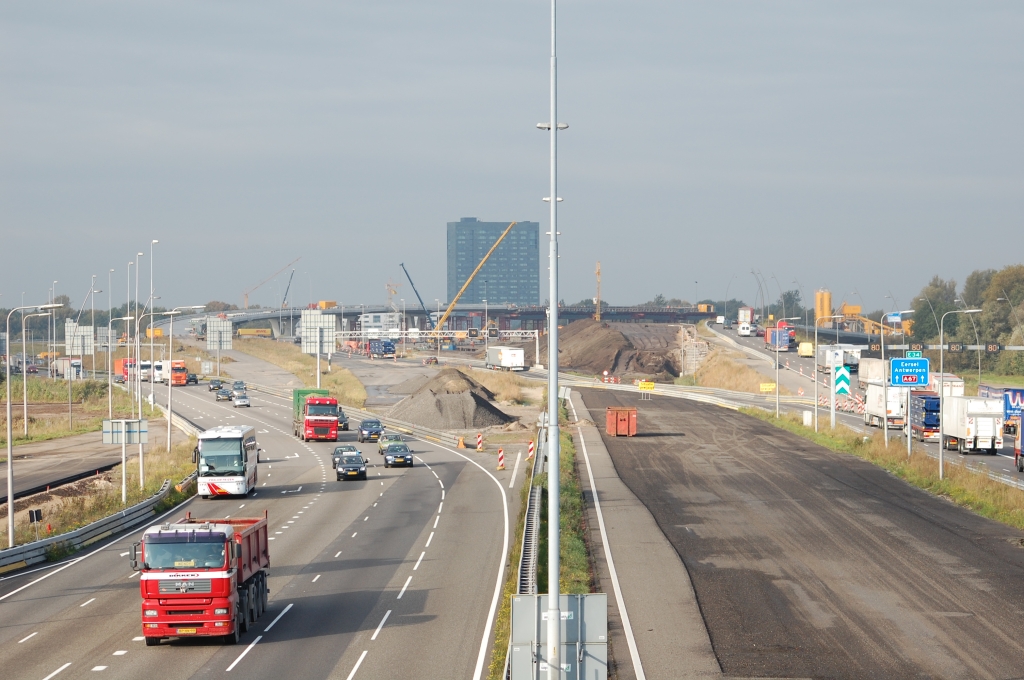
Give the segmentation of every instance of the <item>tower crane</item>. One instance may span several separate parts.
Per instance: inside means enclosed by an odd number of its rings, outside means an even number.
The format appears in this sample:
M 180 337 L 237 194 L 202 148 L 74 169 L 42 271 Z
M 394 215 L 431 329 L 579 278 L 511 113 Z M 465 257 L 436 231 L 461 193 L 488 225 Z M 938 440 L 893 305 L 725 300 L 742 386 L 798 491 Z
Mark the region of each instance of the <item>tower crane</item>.
M 248 299 L 249 295 L 271 280 L 290 266 L 302 258 L 301 256 L 296 258 L 283 267 L 272 274 L 254 286 L 243 292 L 244 309 L 248 309 Z
M 292 269 L 286 289 L 282 298 L 282 303 L 281 305 L 282 309 L 287 308 L 287 301 L 290 288 L 294 275 L 296 269 Z
M 446 321 L 454 309 L 462 294 L 466 291 L 473 280 L 496 249 L 517 223 L 513 221 L 498 238 L 468 278 L 462 287 L 452 300 L 441 318 L 438 320 L 436 329 L 442 329 Z

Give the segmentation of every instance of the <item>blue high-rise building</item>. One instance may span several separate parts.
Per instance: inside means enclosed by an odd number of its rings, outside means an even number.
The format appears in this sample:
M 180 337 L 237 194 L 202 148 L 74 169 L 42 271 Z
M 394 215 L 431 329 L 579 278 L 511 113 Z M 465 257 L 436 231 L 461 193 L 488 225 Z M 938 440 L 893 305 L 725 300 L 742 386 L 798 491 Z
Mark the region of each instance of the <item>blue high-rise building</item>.
M 517 223 L 491 256 L 460 299 L 460 303 L 481 303 L 485 298 L 492 304 L 538 305 L 540 301 L 540 282 L 539 223 L 525 221 Z M 471 216 L 447 224 L 447 300 L 452 300 L 484 256 L 511 222 L 481 222 Z

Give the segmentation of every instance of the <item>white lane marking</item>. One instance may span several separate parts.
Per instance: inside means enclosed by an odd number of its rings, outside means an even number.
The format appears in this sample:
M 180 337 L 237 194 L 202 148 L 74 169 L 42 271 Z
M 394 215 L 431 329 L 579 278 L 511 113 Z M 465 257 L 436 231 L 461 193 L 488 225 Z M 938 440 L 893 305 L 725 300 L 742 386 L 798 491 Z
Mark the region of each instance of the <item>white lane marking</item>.
M 352 670 L 348 676 L 346 680 L 353 680 L 360 666 L 367 654 L 369 650 L 364 650 L 360 656 Z
M 354 532 L 352 536 L 352 538 L 356 537 L 356 536 L 358 532 Z
M 84 607 L 91 603 L 91 602 L 95 601 L 96 597 L 92 598 L 80 605 L 80 607 Z
M 71 662 L 66 663 L 55 671 L 43 678 L 43 680 L 50 680 L 71 665 Z
M 364 518 L 364 522 L 368 520 L 368 516 L 367 516 L 365 517 Z
M 436 472 L 432 470 L 431 469 L 433 476 L 434 474 L 435 478 L 438 478 L 438 476 Z
M 312 583 L 314 583 L 318 581 L 320 579 L 321 575 L 317 574 L 312 580 Z
M 338 551 L 334 557 L 335 558 L 339 557 L 342 552 L 343 551 Z
M 418 568 L 422 560 L 425 555 L 425 551 L 421 553 L 413 569 L 414 571 L 419 569 Z
M 244 503 L 240 505 L 239 508 L 240 509 L 245 507 L 245 504 Z
M 444 486 L 442 481 L 438 479 L 439 483 L 443 490 Z
M 508 488 L 512 489 L 516 480 L 519 465 L 522 454 L 521 449 L 517 454 L 516 461 L 512 472 L 512 476 Z
M 445 498 L 445 491 L 446 490 L 442 489 L 442 502 Z
M 500 600 L 505 571 L 505 561 L 503 556 L 499 561 L 494 591 L 479 649 L 473 680 L 480 680 L 482 676 L 484 663 L 487 655 L 495 614 Z M 496 484 L 500 492 L 503 508 L 503 546 L 500 556 L 508 555 L 509 545 L 509 512 L 507 495 L 501 481 L 478 462 L 455 450 L 444 446 L 436 445 L 441 449 L 457 455 L 478 468 Z
M 249 646 L 236 658 L 226 670 L 226 672 L 230 672 L 251 650 L 262 638 L 262 636 L 257 636 Z
M 436 529 L 439 520 L 439 516 L 437 516 L 434 523 L 433 528 Z
M 135 642 L 143 641 L 145 639 L 144 636 L 135 636 L 132 641 Z
M 373 507 L 376 507 L 377 505 L 376 501 L 374 504 L 373 502 Z
M 137 576 L 142 572 L 135 572 L 129 576 L 129 579 L 133 578 Z
M 17 593 L 48 578 L 53 575 L 99 552 L 100 551 L 95 552 L 80 558 L 73 560 L 43 576 L 0 597 L 0 601 L 12 596 Z M 63 666 L 60 670 L 63 670 Z
M 38 631 L 32 633 L 24 638 L 18 641 L 18 645 L 30 639 L 39 633 L 38 632 Z
M 275 540 L 275 537 L 269 537 L 268 541 L 269 540 Z
M 385 614 L 380 623 L 371 637 L 371 641 L 376 640 L 379 633 L 390 615 L 392 610 L 388 610 Z
M 596 511 L 603 549 L 613 587 L 614 594 L 626 637 L 628 647 L 634 668 L 634 672 L 638 680 L 646 680 L 646 678 L 621 591 L 607 536 L 603 515 L 586 446 L 581 427 L 577 426 L 582 451 L 588 474 L 591 491 Z M 573 410 L 575 417 L 575 410 L 570 394 L 568 401 Z
M 435 532 L 432 531 L 424 547 L 429 547 Z
M 443 505 L 443 501 L 442 501 L 439 506 L 438 513 L 439 515 L 442 511 Z
M 123 552 L 118 556 L 122 557 L 126 556 L 130 553 L 126 551 L 127 552 Z
M 113 653 L 114 656 L 120 656 L 125 655 L 127 654 L 127 650 L 118 650 Z
M 107 666 L 96 666 L 91 669 L 93 671 L 102 671 L 107 669 Z
M 396 599 L 401 599 L 409 585 L 411 581 L 412 577 L 413 576 L 409 576 L 403 587 L 398 595 Z
M 264 632 L 268 632 L 293 606 L 293 604 L 288 604 L 282 612 L 264 629 Z

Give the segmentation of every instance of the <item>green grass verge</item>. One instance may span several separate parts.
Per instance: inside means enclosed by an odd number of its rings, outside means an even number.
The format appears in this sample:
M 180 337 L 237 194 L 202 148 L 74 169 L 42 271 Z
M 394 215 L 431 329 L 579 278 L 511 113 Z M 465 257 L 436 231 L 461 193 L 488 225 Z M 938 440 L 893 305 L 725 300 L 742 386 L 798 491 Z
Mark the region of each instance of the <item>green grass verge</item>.
M 878 466 L 914 486 L 932 493 L 983 516 L 1019 529 L 1024 529 L 1024 491 L 1004 484 L 947 459 L 943 479 L 939 480 L 937 460 L 928 457 L 922 448 L 914 447 L 911 457 L 907 456 L 905 442 L 900 439 L 886 447 L 881 432 L 867 436 L 841 426 L 833 430 L 825 430 L 815 433 L 813 428 L 804 427 L 796 414 L 785 414 L 777 420 L 773 414 L 760 410 L 744 408 L 741 412 L 796 434 L 833 451 L 857 456 Z
M 559 574 L 560 592 L 564 594 L 585 594 L 591 592 L 592 576 L 586 539 L 585 504 L 575 463 L 576 449 L 571 435 L 565 430 L 561 430 L 559 475 L 560 481 L 560 564 Z M 538 569 L 537 580 L 539 593 L 548 592 L 547 531 L 547 513 L 543 511 L 539 539 Z M 544 489 L 542 497 L 542 507 L 547 508 L 547 475 L 536 482 Z

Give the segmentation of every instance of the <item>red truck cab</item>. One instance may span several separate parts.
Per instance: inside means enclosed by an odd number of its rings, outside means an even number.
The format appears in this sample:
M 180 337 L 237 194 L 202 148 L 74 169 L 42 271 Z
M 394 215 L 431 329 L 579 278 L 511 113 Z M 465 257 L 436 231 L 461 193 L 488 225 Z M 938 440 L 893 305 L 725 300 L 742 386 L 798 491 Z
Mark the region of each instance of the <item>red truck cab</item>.
M 176 637 L 222 637 L 229 644 L 237 643 L 241 634 L 262 615 L 267 606 L 269 566 L 268 523 L 266 512 L 263 518 L 196 519 L 189 512 L 184 519 L 148 528 L 139 543 L 133 544 L 130 554 L 132 568 L 140 572 L 140 590 L 142 598 L 142 628 L 147 646 L 158 645 L 162 639 Z
M 338 403 L 335 397 L 309 396 L 305 403 L 303 423 L 303 439 L 307 441 L 321 440 L 326 441 L 338 441 Z

